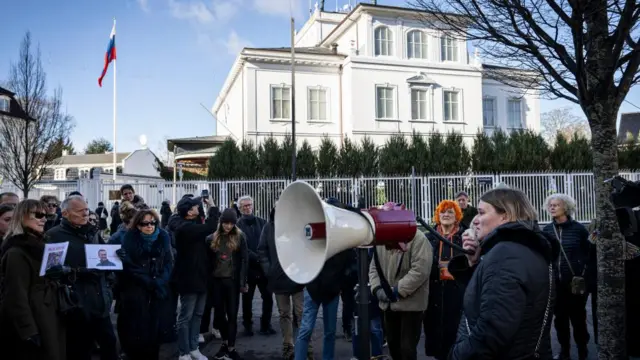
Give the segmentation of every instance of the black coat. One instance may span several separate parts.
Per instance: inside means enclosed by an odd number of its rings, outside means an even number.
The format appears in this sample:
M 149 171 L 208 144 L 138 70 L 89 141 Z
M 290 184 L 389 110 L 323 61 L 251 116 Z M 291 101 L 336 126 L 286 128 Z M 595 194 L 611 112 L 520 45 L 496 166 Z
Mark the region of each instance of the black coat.
M 518 359 L 533 358 L 538 341 L 542 332 L 542 339 L 538 352 L 543 360 L 552 358 L 550 333 L 555 295 L 555 282 L 549 280 L 549 266 L 556 262 L 559 254 L 559 243 L 538 229 L 538 225 L 512 222 L 500 226 L 485 238 L 482 244 L 482 256 L 480 262 L 470 269 L 465 255 L 455 257 L 449 264 L 449 270 L 456 280 L 467 284 L 463 302 L 464 315 L 461 319 L 456 343 L 448 359 Z M 543 324 L 550 294 L 551 302 L 544 330 Z
M 243 215 L 238 220 L 236 225 L 245 235 L 249 257 L 248 279 L 253 280 L 265 276 L 262 269 L 257 251 L 258 245 L 259 244 L 262 231 L 266 223 L 266 219 L 251 215 Z
M 238 249 L 235 250 L 232 255 L 233 273 L 233 279 L 238 287 L 239 288 L 245 287 L 247 285 L 248 263 L 249 258 L 246 241 L 244 234 L 240 234 L 240 243 Z M 215 260 L 215 254 L 213 249 L 211 249 L 211 244 L 213 240 L 213 234 L 206 238 L 207 249 L 208 247 L 207 253 L 210 258 L 211 266 L 209 278 L 211 278 L 216 268 L 217 264 Z
M 56 296 L 59 284 L 45 277 L 39 276 L 45 244 L 41 235 L 29 233 L 14 236 L 7 239 L 4 243 L 2 249 L 3 254 L 0 275 L 3 285 L 0 306 L 0 348 L 5 359 L 23 359 L 66 360 L 66 343 L 64 319 L 58 312 L 58 302 Z M 27 345 L 26 339 L 37 334 L 41 339 L 41 348 Z
M 463 253 L 438 240 L 434 235 L 427 233 L 426 235 L 433 248 L 434 257 L 429 282 L 429 300 L 423 323 L 425 336 L 425 355 L 444 360 L 455 343 L 460 318 L 462 310 L 462 302 L 465 289 L 461 282 L 446 280 L 440 280 L 439 259 L 440 248 L 442 244 L 442 261 L 450 261 L 452 252 L 454 257 Z M 465 228 L 461 228 L 453 237 L 453 243 L 462 245 L 461 235 Z
M 569 283 L 574 275 L 572 274 L 571 269 L 575 272 L 575 276 L 581 276 L 585 277 L 591 274 L 588 270 L 588 264 L 590 261 L 590 256 L 592 245 L 589 241 L 589 232 L 582 224 L 569 217 L 567 221 L 560 223 L 555 222 L 546 225 L 542 230 L 550 237 L 557 240 L 554 230 L 554 226 L 561 239 L 561 243 L 567 258 L 561 253 L 558 258 L 560 266 L 559 270 L 560 282 Z
M 207 290 L 207 279 L 211 272 L 211 261 L 210 250 L 206 242 L 206 238 L 216 230 L 216 224 L 211 221 L 207 221 L 203 224 L 198 222 L 199 218 L 192 220 L 187 220 L 178 216 L 172 216 L 167 227 L 172 229 L 176 252 L 174 272 L 172 280 L 176 282 L 177 289 L 180 294 L 196 293 L 205 293 Z
M 167 202 L 163 202 L 160 210 L 161 222 L 160 226 L 164 229 L 167 225 L 172 214 L 171 208 Z
M 269 221 L 263 229 L 257 251 L 263 271 L 267 278 L 268 282 L 268 290 L 276 294 L 293 294 L 302 291 L 304 286 L 293 282 L 285 273 L 279 261 L 276 249 L 274 229 L 274 221 L 275 207 L 271 212 Z
M 314 302 L 323 304 L 328 303 L 338 296 L 339 296 L 341 291 L 343 280 L 347 274 L 353 250 L 350 248 L 335 255 L 325 262 L 323 269 L 317 277 L 310 283 L 305 286 L 310 296 Z
M 157 240 L 147 249 L 138 228 L 127 231 L 123 238 L 122 249 L 126 251 L 126 256 L 123 260 L 123 270 L 118 280 L 119 298 L 118 335 L 125 353 L 149 347 L 174 340 L 175 309 L 170 308 L 172 302 L 169 282 L 172 269 L 172 263 L 170 239 L 166 231 L 160 229 Z
M 111 308 L 113 297 L 111 289 L 111 278 L 114 278 L 113 273 L 99 270 L 86 270 L 78 273 L 75 282 L 72 284 L 75 291 L 78 296 L 82 314 L 85 318 L 94 317 L 104 318 L 109 316 Z M 86 269 L 85 244 L 98 244 L 99 237 L 92 236 L 88 226 L 78 227 L 73 226 L 64 218 L 60 225 L 53 228 L 45 233 L 45 239 L 47 243 L 54 243 L 69 242 L 67 253 L 64 265 L 68 266 L 73 269 Z

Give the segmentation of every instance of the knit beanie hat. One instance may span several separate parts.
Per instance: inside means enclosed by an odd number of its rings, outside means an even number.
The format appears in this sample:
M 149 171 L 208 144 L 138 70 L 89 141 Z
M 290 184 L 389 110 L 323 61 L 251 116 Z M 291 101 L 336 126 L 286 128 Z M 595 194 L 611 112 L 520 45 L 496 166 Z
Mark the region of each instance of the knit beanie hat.
M 220 218 L 220 223 L 231 223 L 235 225 L 237 221 L 237 214 L 234 208 L 226 208 L 222 213 L 221 217 Z

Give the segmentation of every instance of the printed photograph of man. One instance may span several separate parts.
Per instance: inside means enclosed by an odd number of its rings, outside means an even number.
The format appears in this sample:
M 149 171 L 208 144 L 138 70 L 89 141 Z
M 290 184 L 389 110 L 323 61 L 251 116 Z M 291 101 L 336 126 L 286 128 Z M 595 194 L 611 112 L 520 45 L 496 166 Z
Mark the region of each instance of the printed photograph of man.
M 61 265 L 61 261 L 60 260 L 62 254 L 61 250 L 60 252 L 53 252 L 49 254 L 47 263 L 46 268 L 47 270 L 54 266 Z
M 98 252 L 99 264 L 98 262 L 96 266 L 101 267 L 114 267 L 117 265 L 107 259 L 107 251 L 104 249 L 100 249 Z

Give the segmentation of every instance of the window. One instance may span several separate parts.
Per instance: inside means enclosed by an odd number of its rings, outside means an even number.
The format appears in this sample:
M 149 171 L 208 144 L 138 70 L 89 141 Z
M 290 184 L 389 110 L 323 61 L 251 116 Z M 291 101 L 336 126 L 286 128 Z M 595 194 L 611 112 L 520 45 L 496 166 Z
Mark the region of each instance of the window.
M 412 30 L 407 35 L 407 58 L 426 59 L 427 57 L 427 39 L 426 35 L 422 32 L 417 30 Z
M 375 28 L 375 35 L 374 33 L 375 41 L 375 55 L 378 56 L 382 55 L 383 56 L 391 56 L 393 53 L 393 45 L 392 34 L 388 27 L 383 26 Z
M 449 36 L 441 37 L 441 61 L 458 61 L 458 45 L 457 40 Z
M 0 97 L 0 111 L 9 112 L 10 110 L 10 99 L 5 97 Z
M 411 102 L 412 120 L 428 120 L 427 112 L 428 114 L 427 97 L 427 90 L 421 89 L 411 89 Z
M 291 92 L 289 86 L 273 86 L 271 89 L 271 119 L 291 119 Z
M 376 101 L 377 105 L 376 112 L 376 119 L 395 119 L 395 88 L 388 86 L 380 86 L 376 88 Z
M 483 127 L 495 127 L 495 99 L 491 98 L 483 98 Z
M 310 88 L 308 92 L 308 98 L 309 120 L 321 121 L 325 121 L 328 119 L 327 114 L 327 90 L 320 88 Z
M 509 99 L 508 102 L 508 128 L 522 128 L 522 122 L 521 99 Z
M 459 92 L 455 91 L 444 91 L 444 121 L 459 121 Z

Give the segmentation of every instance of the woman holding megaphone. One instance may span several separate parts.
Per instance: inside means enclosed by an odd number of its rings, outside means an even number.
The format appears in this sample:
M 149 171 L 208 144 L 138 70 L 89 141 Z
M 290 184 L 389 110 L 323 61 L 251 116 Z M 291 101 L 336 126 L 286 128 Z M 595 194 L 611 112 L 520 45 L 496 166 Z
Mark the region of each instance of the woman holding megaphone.
M 473 224 L 478 228 L 474 238 L 467 233 L 463 238 L 463 247 L 467 250 L 473 250 L 473 254 L 458 255 L 450 261 L 448 268 L 455 279 L 467 286 L 463 302 L 463 313 L 458 330 L 457 340 L 449 355 L 449 359 L 467 359 L 471 358 L 494 359 L 525 359 L 529 358 L 552 359 L 550 331 L 555 294 L 554 267 L 559 255 L 559 244 L 540 230 L 537 223 L 537 212 L 523 192 L 507 188 L 496 188 L 485 193 L 480 199 L 478 206 L 479 213 Z

